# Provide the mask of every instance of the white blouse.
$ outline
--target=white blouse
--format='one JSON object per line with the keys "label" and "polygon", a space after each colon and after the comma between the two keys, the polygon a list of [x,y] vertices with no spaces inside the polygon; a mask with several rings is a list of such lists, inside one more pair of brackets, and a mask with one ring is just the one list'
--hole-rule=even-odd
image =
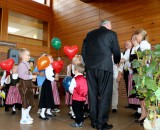
{"label": "white blouse", "polygon": [[45,70],[45,74],[47,79],[51,81],[51,82],[55,80],[54,79],[53,75],[54,77],[53,68],[50,64]]}

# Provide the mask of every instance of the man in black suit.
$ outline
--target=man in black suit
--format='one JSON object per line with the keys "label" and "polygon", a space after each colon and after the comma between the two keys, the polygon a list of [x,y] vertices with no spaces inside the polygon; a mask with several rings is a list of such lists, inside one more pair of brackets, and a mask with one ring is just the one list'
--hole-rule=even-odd
{"label": "man in black suit", "polygon": [[111,102],[112,97],[113,79],[113,71],[112,54],[113,56],[114,62],[115,64],[119,63],[120,59],[120,49],[116,33],[112,31],[111,30],[111,22],[107,20],[104,20],[100,22],[100,28],[94,30],[88,33],[84,41],[82,48],[82,55],[85,65],[86,69],[86,73],[89,90],[89,101],[90,113],[91,125],[93,128],[97,128],[97,130],[111,129],[113,126],[107,123],[108,119]]}

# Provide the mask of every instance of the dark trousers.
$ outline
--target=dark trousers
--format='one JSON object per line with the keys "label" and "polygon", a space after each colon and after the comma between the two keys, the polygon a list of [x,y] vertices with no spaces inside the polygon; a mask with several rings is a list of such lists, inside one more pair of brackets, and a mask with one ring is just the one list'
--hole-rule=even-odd
{"label": "dark trousers", "polygon": [[107,71],[96,69],[87,69],[86,73],[89,91],[89,103],[90,115],[91,123],[95,125],[100,128],[108,121],[110,108],[111,104],[112,97],[113,85],[113,73]]}
{"label": "dark trousers", "polygon": [[125,70],[123,71],[124,77],[126,88],[127,98],[128,96],[128,79],[129,71],[127,70],[128,71]]}
{"label": "dark trousers", "polygon": [[79,123],[84,122],[83,116],[84,114],[84,105],[85,101],[79,101],[73,100],[72,104],[73,112],[74,112],[76,119],[75,117],[75,121],[77,124],[81,124]]}

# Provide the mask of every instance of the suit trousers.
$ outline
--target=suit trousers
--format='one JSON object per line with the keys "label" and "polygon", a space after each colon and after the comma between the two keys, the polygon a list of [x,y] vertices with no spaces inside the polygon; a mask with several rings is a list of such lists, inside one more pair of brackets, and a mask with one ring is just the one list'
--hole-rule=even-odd
{"label": "suit trousers", "polygon": [[93,125],[97,125],[98,128],[102,128],[103,125],[108,121],[110,108],[111,104],[112,97],[113,85],[113,73],[106,71],[98,69],[92,68],[91,69],[87,69],[86,72],[87,79],[89,91],[89,98],[90,116],[91,122]]}

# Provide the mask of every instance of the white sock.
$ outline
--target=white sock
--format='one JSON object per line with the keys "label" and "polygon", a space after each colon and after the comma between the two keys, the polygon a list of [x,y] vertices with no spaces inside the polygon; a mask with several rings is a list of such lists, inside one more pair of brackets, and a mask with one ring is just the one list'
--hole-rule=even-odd
{"label": "white sock", "polygon": [[70,106],[70,110],[71,116],[74,116],[75,115],[73,111],[72,106]]}
{"label": "white sock", "polygon": [[70,106],[70,111],[74,111],[72,109],[72,106]]}
{"label": "white sock", "polygon": [[141,108],[138,108],[137,112],[140,114],[141,114]]}
{"label": "white sock", "polygon": [[27,109],[23,108],[22,107],[22,111],[21,109],[22,113],[20,123],[21,124],[32,124],[34,122],[32,121],[27,119],[26,112],[27,114]]}
{"label": "white sock", "polygon": [[15,106],[15,104],[12,108],[12,111],[16,111]]}
{"label": "white sock", "polygon": [[42,108],[41,111],[40,115],[43,119],[45,116],[45,114],[46,108]]}
{"label": "white sock", "polygon": [[21,118],[22,120],[26,120],[26,109],[24,108],[22,108],[21,113],[22,111]]}
{"label": "white sock", "polygon": [[40,113],[41,112],[41,108],[40,110],[39,108],[37,113]]}
{"label": "white sock", "polygon": [[29,106],[26,110],[26,116],[29,120],[33,120],[33,117],[32,119],[29,113],[31,109],[31,106]]}
{"label": "white sock", "polygon": [[51,110],[51,108],[48,108],[46,112],[47,114],[52,115]]}

